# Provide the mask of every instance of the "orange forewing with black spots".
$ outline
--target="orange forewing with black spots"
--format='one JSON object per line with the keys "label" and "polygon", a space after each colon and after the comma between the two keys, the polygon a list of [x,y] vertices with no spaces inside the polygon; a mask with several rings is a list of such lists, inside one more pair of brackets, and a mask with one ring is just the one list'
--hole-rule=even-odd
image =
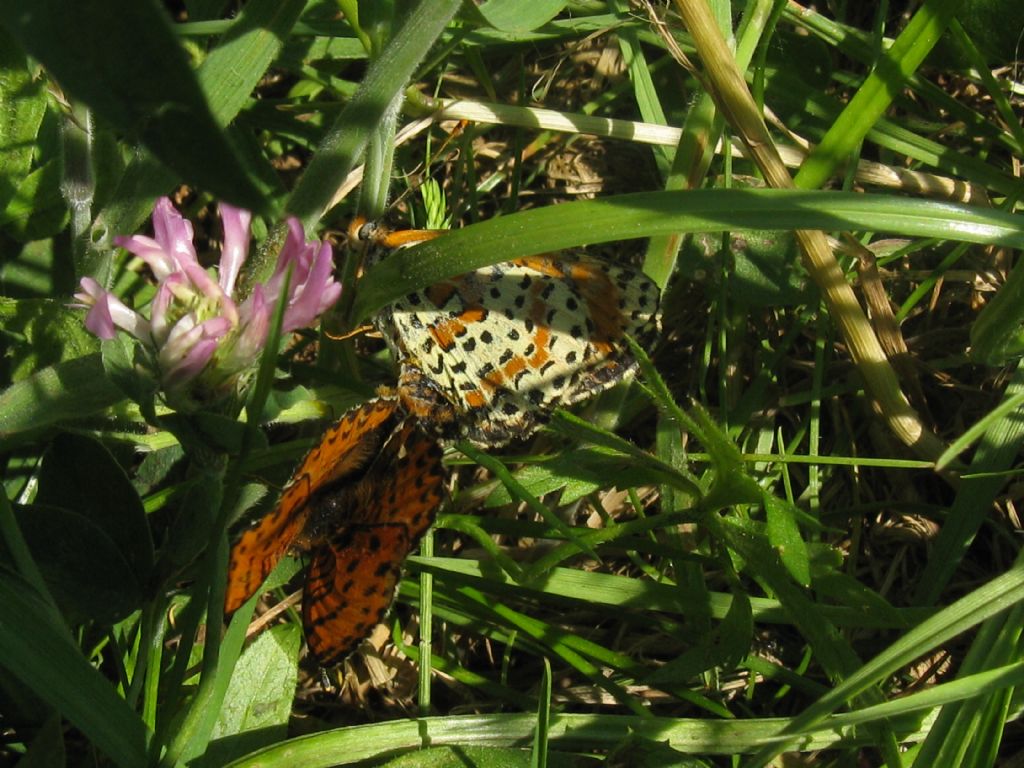
{"label": "orange forewing with black spots", "polygon": [[418,429],[415,418],[403,412],[399,399],[385,394],[345,414],[301,463],[274,510],[239,538],[231,551],[225,607],[230,614],[254,593],[288,549],[312,552],[303,605],[304,626],[309,647],[323,665],[342,659],[383,617],[394,596],[403,561],[430,525],[443,499],[445,480],[439,443]]}
{"label": "orange forewing with black spots", "polygon": [[380,622],[392,603],[403,562],[432,522],[443,500],[445,483],[441,449],[436,440],[422,432],[410,417],[396,430],[361,479],[326,493],[312,502],[324,515],[322,529],[334,533],[314,543],[313,560],[308,573],[303,602],[303,615],[308,645],[321,664],[328,665],[341,659]]}
{"label": "orange forewing with black spots", "polygon": [[398,401],[391,397],[379,397],[348,412],[326,432],[320,442],[304,459],[294,473],[275,508],[253,527],[243,533],[231,550],[224,610],[231,614],[256,592],[270,573],[303,531],[310,516],[309,499],[329,484],[340,481],[349,475],[358,473],[368,465],[398,421]]}

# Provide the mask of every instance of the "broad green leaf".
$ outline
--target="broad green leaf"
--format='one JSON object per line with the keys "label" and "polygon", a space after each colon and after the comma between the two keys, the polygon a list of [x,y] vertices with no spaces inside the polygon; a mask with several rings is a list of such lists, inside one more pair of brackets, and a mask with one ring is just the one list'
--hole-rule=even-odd
{"label": "broad green leaf", "polygon": [[63,228],[68,218],[68,211],[60,191],[63,166],[59,159],[54,158],[22,177],[14,176],[7,179],[21,179],[8,204],[0,214],[0,225],[18,240],[25,242],[57,235]]}
{"label": "broad green leaf", "polygon": [[[11,253],[0,265],[0,281],[5,287],[5,294],[9,300],[50,297],[58,293],[70,294],[72,286],[60,249],[60,244],[52,240],[40,240],[22,244],[16,253]],[[0,313],[6,312],[9,308],[17,305],[0,302]],[[0,326],[6,326],[7,320],[0,321]]]}
{"label": "broad green leaf", "polygon": [[60,715],[54,711],[51,716],[43,723],[27,748],[24,756],[17,762],[17,768],[63,768],[67,765],[64,744],[64,738]]}
{"label": "broad green leaf", "polygon": [[[8,34],[0,29],[0,178],[7,180],[8,184],[13,180],[23,179],[30,171],[36,146],[37,135],[45,113],[47,101],[43,82],[32,74],[27,58]],[[0,208],[4,207],[10,199],[12,190],[5,184],[0,190]]]}
{"label": "broad green leaf", "polygon": [[[399,756],[382,764],[381,768],[530,768],[531,763],[530,753],[523,749],[501,748],[467,745],[433,747]],[[558,766],[562,762],[554,761],[549,765]]]}
{"label": "broad green leaf", "polygon": [[11,0],[0,20],[23,48],[45,66],[71,96],[87,104],[95,114],[146,146],[154,155],[188,181],[247,208],[263,212],[266,205],[230,142],[215,120],[181,44],[173,32],[167,13],[153,0],[110,0],[100,3],[66,3],[59,0]]}
{"label": "broad green leaf", "polygon": [[246,428],[245,424],[232,417],[219,414],[200,411],[194,414],[171,413],[161,419],[161,424],[174,434],[187,449],[206,450],[214,450],[236,456],[241,451],[243,436]]}
{"label": "broad green leaf", "polygon": [[161,546],[157,570],[163,579],[178,574],[204,552],[210,544],[214,523],[218,516],[223,498],[223,475],[219,462],[211,461],[209,453],[200,453],[208,461],[196,462],[194,482],[190,483],[178,507],[177,512]]}
{"label": "broad green leaf", "polygon": [[141,496],[152,492],[161,484],[169,480],[174,469],[180,465],[184,458],[184,453],[180,444],[176,443],[165,448],[161,448],[147,452],[143,457],[141,461],[134,469],[131,479],[133,486]]}
{"label": "broad green leaf", "polygon": [[[563,10],[566,4],[565,0],[490,0],[474,8],[482,20],[491,27],[503,32],[523,33],[531,31],[550,21]],[[467,10],[473,10],[471,5]]]}
{"label": "broad green leaf", "polygon": [[47,106],[47,97],[42,79],[36,76],[26,57],[5,31],[0,30],[0,180],[0,226],[19,240],[26,241],[54,234],[60,229],[67,215],[66,208],[59,192],[61,165],[59,159],[45,156],[45,144],[39,136]]}
{"label": "broad green leaf", "polygon": [[105,375],[99,354],[93,354],[44,368],[0,393],[0,441],[30,430],[40,429],[70,420],[86,417],[124,400],[124,395]]}
{"label": "broad green leaf", "polygon": [[0,324],[5,334],[17,335],[26,343],[13,345],[8,353],[13,363],[12,379],[16,381],[24,379],[32,373],[48,366],[80,358],[97,350],[100,342],[83,326],[84,312],[70,309],[65,301],[49,299],[10,299],[0,298]]}
{"label": "broad green leaf", "polygon": [[722,666],[727,669],[734,668],[750,651],[754,630],[752,607],[749,595],[737,589],[733,591],[729,610],[721,624],[717,629],[719,640]]}
{"label": "broad green leaf", "polygon": [[235,666],[219,716],[214,726],[209,747],[199,765],[222,765],[230,760],[281,740],[286,735],[298,678],[298,658],[302,643],[302,630],[295,622],[275,626],[259,635],[244,651]]}
{"label": "broad green leaf", "polygon": [[44,457],[39,479],[39,490],[34,502],[74,511],[88,519],[109,537],[132,570],[139,585],[148,583],[153,564],[153,543],[142,502],[122,468],[102,444],[91,438],[73,434],[62,434],[57,436]]}
{"label": "broad green leaf", "polygon": [[94,622],[102,626],[113,625],[141,607],[143,599],[143,585],[114,540],[96,523],[77,511],[43,504],[34,504],[15,509],[19,526],[49,590],[70,624],[76,625]]}
{"label": "broad green leaf", "polygon": [[[1016,0],[962,0],[957,18],[971,35],[978,48],[983,51],[992,68],[995,69],[1017,59],[1019,53],[1020,33],[1024,26],[1024,7]],[[933,62],[938,66],[945,66],[948,62],[942,60]]]}
{"label": "broad green leaf", "polygon": [[[687,240],[679,254],[679,276],[697,277],[707,296],[714,296],[723,290],[722,281],[728,273],[727,290],[731,300],[750,307],[783,307],[811,303],[815,294],[806,273],[800,265],[794,237],[790,231],[754,231],[732,234],[727,245],[723,246],[721,233],[700,233]],[[723,256],[731,267],[726,274],[722,268]]]}
{"label": "broad green leaf", "polygon": [[[294,765],[316,768],[376,759],[383,754],[421,749],[425,739],[435,746],[452,745],[460,752],[467,745],[512,747],[530,743],[536,723],[536,714],[509,714],[430,717],[343,728],[293,738],[251,754],[230,764],[232,768],[260,768]],[[692,755],[723,755],[727,758],[752,751],[770,740],[786,727],[787,718],[752,718],[712,720],[697,718],[612,715],[604,714],[559,714],[552,717],[549,741],[553,750],[586,751],[603,748],[611,749],[633,733]],[[846,747],[859,744],[873,745],[873,734],[860,731],[829,730],[829,720],[800,744],[802,750],[819,750],[841,743]],[[901,718],[895,723],[907,740],[919,740],[928,730],[929,722],[922,723],[920,717]]]}
{"label": "broad green leaf", "polygon": [[[294,2],[281,3],[265,0],[246,4],[226,33],[198,68],[198,78],[213,112],[213,117],[222,127],[230,124],[251,95],[253,89],[283,45],[293,24]],[[130,163],[120,178],[118,194],[101,210],[96,221],[96,235],[102,243],[114,235],[129,234],[135,231],[148,214],[156,197],[167,192],[174,183],[174,176],[148,155],[143,154]]]}

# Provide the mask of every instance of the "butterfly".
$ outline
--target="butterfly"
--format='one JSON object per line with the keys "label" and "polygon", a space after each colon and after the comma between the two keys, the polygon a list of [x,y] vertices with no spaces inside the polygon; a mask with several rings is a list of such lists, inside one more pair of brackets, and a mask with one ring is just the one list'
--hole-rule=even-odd
{"label": "butterfly", "polygon": [[386,393],[346,413],[302,461],[273,510],[240,536],[230,552],[225,610],[230,615],[255,593],[288,550],[310,553],[302,604],[304,631],[309,649],[323,667],[340,661],[381,621],[389,609],[400,579],[402,563],[428,528],[444,498],[445,480],[440,444],[419,428],[415,418],[404,413],[396,396]]}
{"label": "butterfly", "polygon": [[[444,438],[464,437],[483,447],[499,447],[516,438],[527,438],[549,418],[554,410],[598,394],[631,374],[637,368],[625,342],[626,334],[647,341],[658,328],[658,287],[633,268],[592,258],[561,254],[546,254],[499,263],[460,275],[411,293],[383,308],[372,321],[386,340],[399,366],[398,394],[407,410]],[[438,237],[441,233],[429,230],[391,230],[358,218],[349,228],[350,244],[370,249],[370,260],[380,259],[384,251]]]}

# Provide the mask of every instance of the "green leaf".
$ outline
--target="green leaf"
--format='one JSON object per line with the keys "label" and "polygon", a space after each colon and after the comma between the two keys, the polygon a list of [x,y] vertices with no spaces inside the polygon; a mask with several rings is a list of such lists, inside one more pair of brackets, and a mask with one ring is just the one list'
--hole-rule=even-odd
{"label": "green leaf", "polygon": [[84,356],[97,351],[99,342],[83,325],[83,312],[70,309],[65,301],[50,299],[0,299],[0,323],[5,334],[17,334],[29,343],[14,345],[10,352],[14,367],[12,377],[15,381],[26,378],[31,372],[52,365]]}
{"label": "green leaf", "polygon": [[[515,473],[515,478],[530,493],[539,497],[560,489],[565,489],[558,500],[560,504],[569,504],[596,490],[613,487],[626,488],[658,482],[663,475],[650,471],[639,463],[617,453],[603,448],[583,448],[559,453],[549,460],[527,466]],[[487,498],[485,505],[492,508],[512,503],[512,498],[507,488],[499,485]]]}
{"label": "green leaf", "polygon": [[649,478],[669,483],[682,490],[693,493],[697,497],[702,495],[700,488],[690,477],[626,440],[612,433],[600,429],[578,417],[565,411],[558,410],[551,421],[551,428],[581,442],[589,442],[600,448],[619,452],[626,457],[630,457],[634,466],[649,474]]}
{"label": "green leaf", "polygon": [[111,685],[85,658],[71,640],[67,630],[27,582],[0,565],[0,602],[7,616],[16,616],[18,621],[0,621],[0,667],[28,686],[41,698],[53,706],[115,764],[122,766],[148,765],[147,748],[151,735],[139,717],[114,691]]}
{"label": "green leaf", "polygon": [[39,729],[26,751],[24,757],[18,761],[17,768],[63,768],[67,764],[65,754],[61,719],[58,713],[54,712]]}
{"label": "green leaf", "polygon": [[767,519],[767,532],[769,542],[779,555],[782,562],[793,578],[802,586],[809,586],[811,582],[809,559],[806,544],[801,537],[795,518],[794,511],[788,503],[766,491],[762,496]]}
{"label": "green leaf", "polygon": [[[1020,42],[1020,32],[1024,27],[1024,7],[1016,0],[962,0],[957,18],[972,37],[978,49],[983,51],[992,68],[995,69],[1017,59]],[[935,61],[936,66],[949,66],[947,61]]]}
{"label": "green leaf", "polygon": [[645,738],[632,733],[609,752],[605,765],[617,766],[621,765],[633,768],[666,768],[670,766],[677,768],[709,768],[709,763],[694,757],[689,757],[682,751],[673,749],[666,741],[653,738]]}
{"label": "green leaf", "polygon": [[739,590],[733,592],[728,610],[721,623],[709,635],[696,635],[693,647],[669,661],[644,679],[650,685],[685,684],[701,673],[716,667],[732,668],[749,652],[754,628],[753,615],[750,598]]}
{"label": "green leaf", "polygon": [[[550,21],[562,11],[566,4],[565,0],[531,0],[527,2],[520,0],[489,0],[475,9],[486,24],[500,31],[518,33],[531,31]],[[472,10],[472,4],[467,4],[467,8]]]}
{"label": "green leaf", "polygon": [[67,217],[67,210],[59,190],[62,169],[59,158],[46,159],[39,154],[44,151],[39,136],[47,106],[47,99],[43,80],[36,77],[25,55],[4,31],[0,29],[0,180],[0,225],[19,240],[26,241],[56,234]]}
{"label": "green leaf", "polygon": [[12,251],[0,265],[0,281],[5,287],[5,295],[11,298],[6,300],[49,297],[59,293],[68,296],[71,292],[72,286],[70,280],[72,276],[67,267],[67,254],[61,250],[60,244],[51,239],[24,243],[16,252]]}
{"label": "green leaf", "polygon": [[151,536],[142,502],[122,468],[102,444],[92,438],[71,434],[62,434],[57,436],[44,457],[39,479],[39,491],[34,502],[74,511],[88,519],[109,537],[132,570],[138,583],[146,584],[152,571],[154,554]]}
{"label": "green leaf", "polygon": [[467,745],[465,746],[443,746],[414,751],[397,757],[381,764],[381,768],[531,768],[530,753],[520,749]]}
{"label": "green leaf", "polygon": [[796,187],[808,189],[821,187],[840,166],[848,161],[868,133],[890,105],[895,95],[908,77],[918,68],[952,19],[962,0],[930,0],[921,5],[890,47],[882,53],[875,67],[818,144],[805,160],[794,180]]}
{"label": "green leaf", "polygon": [[125,397],[140,405],[144,417],[152,419],[154,412],[154,400],[160,386],[149,357],[148,350],[126,334],[118,333],[111,339],[106,339],[101,342],[100,354],[104,377]]}
{"label": "green leaf", "polygon": [[[265,0],[245,4],[232,25],[198,68],[198,79],[219,125],[226,126],[236,118],[239,111],[248,101],[253,89],[284,42],[292,39],[288,34],[293,24],[294,0],[284,3]],[[133,159],[120,178],[118,192],[99,214],[96,221],[96,237],[102,242],[111,235],[133,233],[151,212],[153,200],[174,184],[175,178],[151,156],[145,153]],[[262,179],[265,175],[267,168],[256,168]]]}
{"label": "green leaf", "polygon": [[[161,580],[177,575],[197,558],[210,544],[214,523],[218,516],[223,497],[223,474],[218,461],[196,462],[196,474],[190,482],[161,548],[158,569]],[[203,457],[209,454],[199,453]]]}
{"label": "green leaf", "polygon": [[727,669],[733,669],[749,653],[754,633],[753,613],[749,595],[736,588],[732,593],[732,599],[728,612],[716,632],[720,648],[720,664]]}
{"label": "green leaf", "polygon": [[[418,718],[334,729],[289,739],[233,762],[232,768],[262,768],[299,765],[314,768],[378,760],[380,755],[408,751],[415,760],[425,740],[436,747],[451,745],[457,757],[467,752],[466,761],[476,759],[487,747],[466,745],[488,745],[519,750],[523,761],[512,765],[528,765],[529,755],[520,745],[529,744],[537,721],[534,714],[503,713],[492,715],[471,715]],[[787,725],[787,718],[745,718],[709,720],[704,718],[608,715],[604,714],[559,714],[552,718],[550,743],[553,749],[575,752],[611,749],[634,734],[688,754],[740,755],[771,741]],[[802,750],[821,750],[830,746],[873,745],[871,734],[843,732],[829,729],[832,721],[825,721],[818,731],[805,737]],[[919,740],[929,726],[916,717],[898,723],[908,740]],[[487,761],[487,754],[478,765],[490,766],[502,764]],[[680,765],[676,760],[659,765]]]}
{"label": "green leaf", "polygon": [[56,158],[47,162],[24,177],[6,177],[10,179],[21,179],[8,204],[0,214],[0,224],[14,237],[23,242],[54,236],[63,229],[69,214],[60,190],[63,168],[62,162]]}
{"label": "green leaf", "polygon": [[832,601],[878,617],[882,617],[893,626],[907,626],[907,623],[893,606],[879,594],[848,574],[836,571],[814,575],[813,584],[815,593]]}
{"label": "green leaf", "polygon": [[138,138],[153,154],[187,181],[252,210],[266,211],[263,197],[247,174],[237,154],[213,116],[182,46],[174,33],[166,12],[152,0],[107,0],[103,2],[69,4],[58,0],[11,0],[0,20],[24,49],[45,66],[71,96],[87,104],[95,114],[129,136]]}
{"label": "green leaf", "polygon": [[1006,281],[984,307],[971,326],[970,333],[970,355],[974,360],[993,366],[1000,366],[1024,356],[1024,268],[1018,263],[1011,271]]}
{"label": "green leaf", "polygon": [[117,545],[101,527],[84,515],[72,510],[40,504],[15,508],[18,524],[48,588],[69,623],[73,626],[93,622],[107,627],[121,620],[140,607],[143,601],[143,585]]}
{"label": "green leaf", "polygon": [[200,450],[209,449],[233,455],[240,454],[246,425],[234,418],[220,414],[205,412],[199,412],[192,414],[172,413],[161,418],[161,424],[176,436],[186,449]]}
{"label": "green leaf", "polygon": [[[792,232],[754,230],[731,236],[727,245],[723,246],[721,233],[699,233],[685,243],[679,254],[680,277],[698,278],[707,296],[717,296],[724,289],[731,300],[747,306],[776,308],[811,303],[815,294],[806,273],[799,265],[799,256]],[[726,287],[721,286],[726,275],[721,268],[720,262],[725,247],[733,266],[727,275]]]}
{"label": "green leaf", "polygon": [[[304,0],[254,0],[245,4],[229,28],[206,57],[198,69],[198,80],[218,125],[228,126],[252,96],[254,90],[280,52],[305,5]],[[264,183],[275,184],[278,179],[264,161],[256,170],[264,172]]]}
{"label": "green leaf", "polygon": [[254,750],[278,742],[287,735],[287,728],[298,679],[298,658],[302,642],[302,630],[296,623],[279,624],[263,633],[243,652],[234,668],[219,716],[214,726],[209,747],[198,765],[222,765]]}
{"label": "green leaf", "polygon": [[61,363],[43,369],[0,392],[0,440],[8,439],[17,434],[94,414],[123,400],[123,394],[105,375],[99,354],[94,354]]}
{"label": "green leaf", "polygon": [[43,82],[32,75],[27,58],[6,32],[0,29],[0,176],[6,183],[0,190],[0,207],[5,206],[10,199],[12,190],[7,186],[11,181],[24,178],[30,171],[36,146],[36,138],[44,116],[47,102]]}
{"label": "green leaf", "polygon": [[683,233],[755,229],[860,229],[916,236],[937,237],[1018,248],[1024,247],[1020,217],[1006,212],[958,204],[866,194],[792,190],[740,189],[702,189],[671,192],[636,193],[537,208],[481,222],[390,254],[362,278],[352,312],[353,320],[363,320],[381,307],[409,293],[448,277],[511,259],[588,244]]}

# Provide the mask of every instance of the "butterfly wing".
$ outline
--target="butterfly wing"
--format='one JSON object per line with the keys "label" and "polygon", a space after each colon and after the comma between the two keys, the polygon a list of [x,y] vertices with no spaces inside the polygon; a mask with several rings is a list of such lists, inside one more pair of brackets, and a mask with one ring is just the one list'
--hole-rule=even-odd
{"label": "butterfly wing", "polygon": [[530,435],[556,409],[601,392],[631,373],[635,366],[623,338],[626,333],[643,339],[657,328],[658,288],[637,271],[605,261],[567,256],[539,255],[494,265],[445,280],[385,306],[375,320],[402,366],[399,389],[406,406],[441,434],[450,434],[455,420],[472,442],[493,447]]}
{"label": "butterfly wing", "polygon": [[256,592],[306,525],[310,512],[308,501],[320,488],[361,470],[374,458],[386,436],[390,434],[397,419],[397,401],[387,396],[371,400],[348,412],[326,432],[320,442],[304,459],[293,475],[275,508],[259,521],[257,525],[243,533],[231,549],[224,611],[231,614]]}
{"label": "butterfly wing", "polygon": [[401,575],[401,565],[422,534],[429,528],[443,499],[445,479],[438,442],[424,434],[408,420],[390,439],[368,473],[351,492],[351,521],[324,546],[316,550],[308,573],[303,605],[303,617],[308,646],[320,663],[325,666],[340,661],[383,619],[391,604]]}
{"label": "butterfly wing", "polygon": [[303,601],[303,622],[308,646],[321,665],[326,666],[340,661],[383,619],[391,604],[400,576],[401,563],[409,549],[408,536],[403,526],[374,526],[349,529],[338,536],[328,545],[317,549],[309,568]]}
{"label": "butterfly wing", "polygon": [[406,419],[383,448],[380,461],[375,462],[364,481],[366,486],[373,489],[373,497],[353,513],[356,521],[379,525],[401,525],[408,531],[410,549],[434,521],[434,517],[444,498],[446,477],[442,462],[443,451],[437,440],[420,429],[413,419]]}

